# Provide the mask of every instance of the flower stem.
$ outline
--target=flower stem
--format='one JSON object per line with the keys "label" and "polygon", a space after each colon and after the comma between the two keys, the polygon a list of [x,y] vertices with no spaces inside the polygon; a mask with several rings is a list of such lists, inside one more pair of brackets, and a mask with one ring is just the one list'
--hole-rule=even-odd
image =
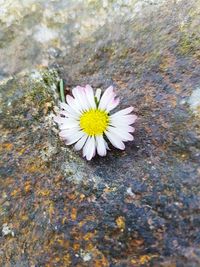
{"label": "flower stem", "polygon": [[63,81],[61,78],[60,82],[59,87],[60,85],[60,97],[62,102],[66,102],[65,101],[64,86]]}

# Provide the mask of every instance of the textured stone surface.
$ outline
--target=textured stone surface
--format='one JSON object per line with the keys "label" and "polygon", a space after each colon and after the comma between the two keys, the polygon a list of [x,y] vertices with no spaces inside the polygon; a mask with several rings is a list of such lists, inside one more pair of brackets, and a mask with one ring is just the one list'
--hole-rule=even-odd
{"label": "textured stone surface", "polygon": [[[199,117],[200,58],[199,43],[200,38],[199,23],[200,1],[103,1],[101,6],[97,1],[79,1],[66,5],[60,1],[30,1],[28,6],[26,1],[13,1],[13,11],[8,8],[3,0],[4,14],[1,18],[3,37],[1,44],[1,75],[9,78],[1,80],[0,89],[0,191],[0,266],[161,266],[200,266],[200,167]],[[136,126],[135,139],[134,143],[128,143],[125,151],[112,150],[106,158],[96,158],[88,163],[70,147],[66,147],[58,138],[56,128],[52,121],[53,107],[57,104],[58,96],[57,87],[60,75],[65,80],[66,90],[70,90],[76,85],[89,83],[95,87],[106,88],[110,83],[114,85],[122,100],[120,108],[130,105],[135,106],[139,119]],[[17,34],[27,27],[34,30],[34,35]],[[16,53],[12,48],[17,44],[25,48]],[[32,61],[37,70],[33,71],[24,70],[31,67]],[[4,32],[8,30],[12,32],[13,40]],[[51,16],[56,9],[59,15]],[[82,16],[74,15],[77,9]],[[44,65],[49,65],[50,69],[43,69]],[[10,63],[6,55],[12,56]],[[41,4],[44,9],[41,17]],[[20,72],[14,76],[8,75]]]}

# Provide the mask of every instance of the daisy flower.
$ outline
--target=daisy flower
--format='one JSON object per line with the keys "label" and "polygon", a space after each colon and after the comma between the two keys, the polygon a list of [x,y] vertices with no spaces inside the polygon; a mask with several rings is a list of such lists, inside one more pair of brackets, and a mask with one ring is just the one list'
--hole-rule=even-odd
{"label": "daisy flower", "polygon": [[60,131],[59,135],[64,141],[66,145],[70,145],[75,144],[75,150],[79,150],[83,149],[83,155],[87,160],[91,160],[95,155],[96,153],[101,156],[105,156],[109,148],[107,141],[109,141],[115,147],[124,151],[125,147],[124,142],[133,140],[134,139],[131,133],[134,133],[134,128],[130,125],[134,123],[137,118],[137,115],[129,114],[133,111],[133,107],[129,107],[121,110],[113,114],[110,114],[111,110],[117,107],[119,103],[119,97],[117,99],[112,86],[108,87],[102,95],[101,89],[97,89],[95,93],[90,85],[86,85],[85,87],[77,86],[72,91],[72,95],[66,95],[66,103],[60,102],[60,110],[58,115],[54,117],[54,121],[58,124]]}

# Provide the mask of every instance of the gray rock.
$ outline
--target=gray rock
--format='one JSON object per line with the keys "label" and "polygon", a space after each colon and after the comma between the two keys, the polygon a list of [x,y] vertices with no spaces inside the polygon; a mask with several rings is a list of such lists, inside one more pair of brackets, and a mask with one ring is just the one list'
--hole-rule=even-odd
{"label": "gray rock", "polygon": [[[1,190],[0,203],[0,226],[11,225],[14,235],[0,234],[0,266],[68,266],[200,266],[199,246],[200,242],[199,228],[200,222],[199,204],[200,172],[200,159],[198,91],[200,78],[199,59],[199,13],[200,5],[198,1],[103,1],[102,3],[94,1],[22,1],[14,0],[10,6],[10,1],[2,1],[1,14],[0,76],[2,79],[0,85],[0,186]],[[104,158],[96,157],[92,162],[87,162],[71,147],[67,147],[58,139],[58,131],[53,122],[52,117],[59,98],[58,83],[60,78],[64,78],[66,91],[79,84],[84,85],[88,83],[97,88],[105,88],[113,83],[121,99],[120,109],[133,104],[139,119],[136,125],[135,141],[127,144],[126,150],[122,152],[114,149]]]}

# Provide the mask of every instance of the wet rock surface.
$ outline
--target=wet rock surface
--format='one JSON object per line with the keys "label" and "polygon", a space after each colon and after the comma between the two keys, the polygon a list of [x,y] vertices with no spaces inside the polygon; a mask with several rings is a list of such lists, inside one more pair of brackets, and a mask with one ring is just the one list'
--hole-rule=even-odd
{"label": "wet rock surface", "polygon": [[[10,1],[1,1],[5,16],[1,15],[2,33],[0,62],[2,80],[0,84],[0,174],[1,178],[0,215],[0,266],[162,266],[200,266],[200,163],[199,120],[200,54],[199,47],[200,33],[199,22],[200,1],[118,1],[104,1],[101,5],[94,1],[79,1],[67,5],[60,1],[38,1],[22,2],[14,1],[15,13],[8,9]],[[60,77],[64,79],[66,90],[70,90],[78,84],[83,85],[89,83],[94,87],[106,87],[113,83],[122,100],[120,108],[133,105],[139,118],[136,126],[135,141],[128,144],[124,152],[112,149],[105,158],[96,158],[90,162],[86,162],[79,153],[74,152],[72,147],[67,147],[59,140],[56,127],[52,121],[53,111],[58,102],[58,84]],[[17,46],[20,52],[16,54],[12,48]],[[11,38],[7,31],[12,31]],[[30,70],[33,63],[35,70]],[[9,54],[11,62],[6,59]],[[29,28],[29,34],[24,30]]]}

